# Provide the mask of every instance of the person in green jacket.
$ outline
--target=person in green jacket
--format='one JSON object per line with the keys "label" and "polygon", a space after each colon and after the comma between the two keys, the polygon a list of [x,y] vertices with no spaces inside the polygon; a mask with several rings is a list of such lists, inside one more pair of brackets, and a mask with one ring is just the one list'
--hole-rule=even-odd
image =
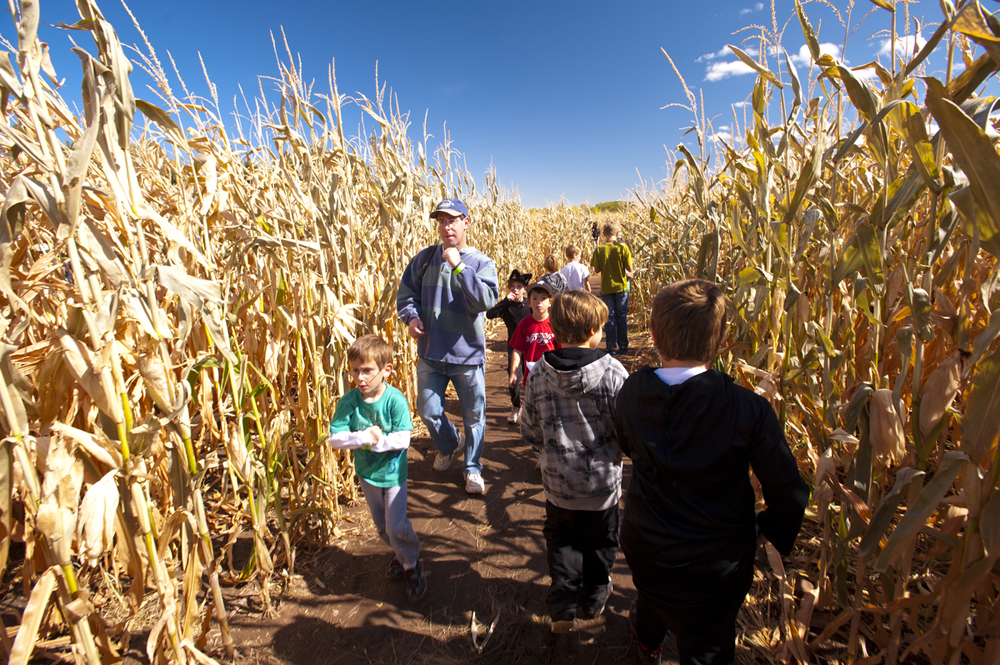
{"label": "person in green jacket", "polygon": [[592,273],[601,275],[601,291],[600,296],[609,309],[609,317],[605,326],[606,350],[610,355],[628,354],[627,318],[629,293],[629,280],[632,276],[632,258],[629,248],[623,243],[616,239],[620,231],[619,227],[613,223],[608,223],[603,226],[603,244],[599,245],[593,255],[591,262]]}

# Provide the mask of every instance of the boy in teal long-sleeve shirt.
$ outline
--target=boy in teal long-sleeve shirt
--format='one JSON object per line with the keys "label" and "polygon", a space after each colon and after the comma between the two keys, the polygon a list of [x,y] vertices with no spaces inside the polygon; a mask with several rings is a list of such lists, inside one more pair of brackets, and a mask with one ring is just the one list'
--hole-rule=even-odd
{"label": "boy in teal long-sleeve shirt", "polygon": [[381,538],[392,547],[395,554],[387,570],[388,578],[395,580],[406,577],[408,598],[412,603],[423,597],[426,587],[423,565],[419,559],[420,543],[406,514],[407,453],[412,425],[409,406],[405,397],[399,390],[385,383],[392,370],[392,348],[377,335],[366,335],[355,341],[347,350],[351,375],[356,387],[342,396],[338,402],[330,428],[330,444],[335,448],[354,450],[354,463],[370,513]]}

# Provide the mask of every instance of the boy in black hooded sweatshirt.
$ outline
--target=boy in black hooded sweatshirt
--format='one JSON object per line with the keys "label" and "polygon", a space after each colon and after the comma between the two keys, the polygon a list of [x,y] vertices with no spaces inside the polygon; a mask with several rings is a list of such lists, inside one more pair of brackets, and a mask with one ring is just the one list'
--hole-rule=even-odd
{"label": "boy in black hooded sweatshirt", "polygon": [[[644,367],[627,379],[617,397],[615,419],[618,444],[634,464],[621,531],[621,543],[638,595],[632,621],[645,661],[660,663],[662,644],[668,631],[675,634],[680,664],[732,664],[735,656],[735,620],[753,579],[753,565],[758,533],[769,540],[782,555],[789,555],[800,527],[809,494],[769,401],[747,389],[735,385],[731,377],[707,367],[715,358],[725,332],[725,302],[720,286],[703,280],[687,280],[664,287],[652,302],[651,334],[660,358],[661,370]],[[748,475],[751,467],[762,488],[766,509],[755,515],[755,494]]]}

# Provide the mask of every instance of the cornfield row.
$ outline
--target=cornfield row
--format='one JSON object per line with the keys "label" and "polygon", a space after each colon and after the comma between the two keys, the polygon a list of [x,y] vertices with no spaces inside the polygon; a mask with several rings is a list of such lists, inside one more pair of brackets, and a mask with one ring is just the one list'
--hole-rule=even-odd
{"label": "cornfield row", "polygon": [[[0,643],[12,663],[27,663],[44,633],[69,632],[75,658],[95,665],[119,652],[148,589],[155,591],[158,617],[146,645],[150,661],[205,662],[212,631],[232,656],[220,584],[239,580],[257,583],[266,610],[274,572],[294,569],[296,551],[324,544],[337,531],[340,501],[356,498],[350,461],[322,444],[332,404],[345,387],[345,348],[356,335],[376,331],[393,342],[399,366],[412,369],[416,352],[394,315],[395,285],[410,255],[435,238],[426,216],[434,200],[450,194],[474,201],[473,244],[494,258],[502,275],[513,267],[538,273],[541,256],[587,240],[591,218],[562,207],[529,212],[498,189],[491,173],[481,193],[446,144],[428,157],[428,143],[409,140],[407,118],[387,110],[381,99],[340,95],[331,67],[326,94],[313,94],[293,64],[281,68],[275,104],[262,98],[235,129],[223,122],[217,106],[175,97],[151,47],[141,59],[160,84],[160,104],[136,100],[129,83],[130,62],[94,2],[81,0],[79,28],[93,35],[94,55],[81,49],[83,118],[76,118],[51,84],[55,74],[37,37],[38,3],[22,1],[16,49],[0,61],[3,210],[0,214],[0,400],[6,437],[0,449],[0,571],[7,571],[13,541],[28,601],[12,641],[0,626]],[[795,6],[818,76],[801,81],[790,59],[771,67],[765,55],[781,52],[778,28],[764,34],[745,148],[723,145],[721,165],[681,148],[672,189],[641,193],[622,220],[638,269],[632,297],[641,325],[643,306],[660,282],[697,274],[726,285],[732,330],[721,364],[772,401],[813,487],[815,503],[799,553],[786,561],[770,556],[778,580],[767,620],[749,627],[744,640],[760,661],[896,663],[918,655],[932,662],[995,662],[999,649],[997,560],[1000,556],[998,287],[1000,161],[991,124],[993,101],[974,94],[1000,67],[1000,24],[976,2],[944,3],[944,21],[921,52],[878,73],[876,86],[820,50],[804,8]],[[968,64],[958,77],[917,79],[922,64],[938,45]],[[345,103],[358,104],[378,125],[370,137],[346,138],[340,113]],[[252,557],[237,571],[226,551],[244,528],[253,533]],[[99,599],[118,598],[129,618],[110,626],[97,607]],[[700,144],[706,147],[710,130],[688,92]],[[413,373],[404,370],[396,383],[412,399]]]}
{"label": "cornfield row", "polygon": [[[1000,328],[997,258],[1000,254],[1000,166],[992,117],[995,100],[974,94],[1000,69],[1000,23],[977,2],[941,3],[946,15],[924,48],[888,70],[876,64],[873,84],[821,50],[807,14],[797,0],[796,15],[817,70],[816,80],[802,81],[780,43],[778,26],[762,30],[760,53],[779,54],[776,66],[742,57],[758,72],[743,150],[722,144],[720,167],[710,173],[704,154],[711,128],[700,119],[696,96],[685,88],[703,155],[697,156],[681,145],[675,175],[683,185],[661,194],[639,192],[631,230],[648,284],[697,275],[725,284],[730,302],[731,337],[722,365],[771,400],[814,488],[809,534],[787,570],[772,550],[770,560],[779,580],[771,622],[750,629],[744,641],[762,661],[893,663],[915,658],[936,662],[995,663],[1000,656],[1000,567],[1000,457],[1000,359],[996,341]],[[967,65],[954,79],[918,78],[926,58],[938,47]],[[904,5],[875,0],[880,11],[902,12]],[[780,122],[771,125],[767,109],[781,108]]]}

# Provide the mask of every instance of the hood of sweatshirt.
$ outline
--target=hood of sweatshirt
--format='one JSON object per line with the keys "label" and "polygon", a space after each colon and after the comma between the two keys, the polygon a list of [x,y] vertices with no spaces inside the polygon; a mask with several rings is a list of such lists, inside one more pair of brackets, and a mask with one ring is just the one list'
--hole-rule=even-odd
{"label": "hood of sweatshirt", "polygon": [[618,362],[603,351],[580,348],[563,348],[545,352],[542,359],[532,371],[540,371],[548,388],[561,395],[570,397],[592,391],[600,385],[603,376],[611,365]]}

